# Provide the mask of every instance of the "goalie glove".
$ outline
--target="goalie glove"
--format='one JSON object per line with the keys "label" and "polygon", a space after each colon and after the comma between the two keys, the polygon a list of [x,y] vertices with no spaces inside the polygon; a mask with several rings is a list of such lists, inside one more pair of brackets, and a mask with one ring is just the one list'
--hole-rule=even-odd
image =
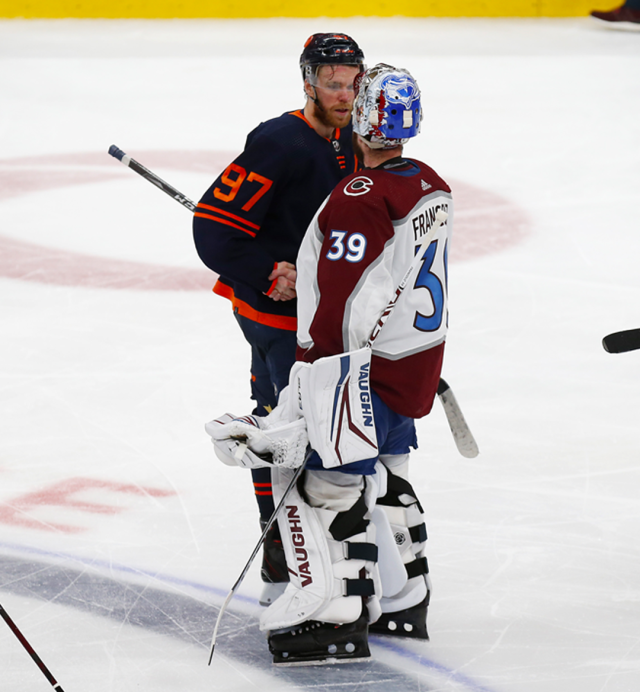
{"label": "goalie glove", "polygon": [[205,431],[211,436],[215,452],[219,459],[227,465],[248,468],[272,467],[297,468],[304,462],[308,443],[308,436],[304,419],[299,419],[293,422],[275,426],[270,425],[269,417],[264,418],[253,416],[236,417],[228,413],[205,424]]}

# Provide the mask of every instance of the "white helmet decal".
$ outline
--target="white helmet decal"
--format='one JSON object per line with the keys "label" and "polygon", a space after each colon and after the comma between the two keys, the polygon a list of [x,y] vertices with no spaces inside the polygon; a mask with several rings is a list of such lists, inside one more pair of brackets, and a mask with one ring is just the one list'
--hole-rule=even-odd
{"label": "white helmet decal", "polygon": [[359,75],[354,82],[355,94],[352,120],[353,124],[353,131],[363,137],[371,148],[395,148],[405,143],[420,132],[420,125],[422,118],[422,111],[419,86],[407,70],[380,63]]}
{"label": "white helmet decal", "polygon": [[392,103],[401,103],[406,109],[410,109],[412,104],[420,98],[420,93],[415,82],[406,75],[392,75],[382,80],[382,84],[387,100]]}

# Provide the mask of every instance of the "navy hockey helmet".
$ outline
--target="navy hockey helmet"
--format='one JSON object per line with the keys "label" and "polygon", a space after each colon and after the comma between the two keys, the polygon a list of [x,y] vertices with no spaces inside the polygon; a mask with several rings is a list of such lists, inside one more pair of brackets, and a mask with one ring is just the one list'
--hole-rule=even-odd
{"label": "navy hockey helmet", "polygon": [[373,149],[389,149],[405,144],[409,139],[419,134],[422,115],[420,92],[417,82],[407,70],[380,63],[356,77],[354,85],[355,96],[352,117],[353,131],[363,137]]}
{"label": "navy hockey helmet", "polygon": [[309,37],[306,42],[299,63],[302,73],[303,79],[313,78],[317,72],[317,68],[323,65],[349,65],[360,66],[364,70],[364,54],[356,42],[346,34],[334,33],[317,33]]}

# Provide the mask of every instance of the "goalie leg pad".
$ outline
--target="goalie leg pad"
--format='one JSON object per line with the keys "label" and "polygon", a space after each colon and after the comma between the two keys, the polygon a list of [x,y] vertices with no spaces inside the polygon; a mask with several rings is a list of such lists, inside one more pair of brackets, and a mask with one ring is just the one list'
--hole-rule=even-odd
{"label": "goalie leg pad", "polygon": [[388,470],[387,491],[384,497],[378,499],[375,515],[380,524],[387,523],[393,536],[396,548],[396,559],[390,559],[386,547],[381,550],[381,575],[383,586],[383,597],[380,603],[383,614],[370,630],[377,633],[428,639],[426,619],[431,589],[427,559],[424,554],[427,536],[422,508],[411,485],[407,479],[408,455],[381,456]]}
{"label": "goalie leg pad", "polygon": [[396,537],[385,512],[381,507],[376,507],[372,513],[372,520],[376,529],[376,540],[379,550],[379,569],[383,599],[388,599],[400,593],[407,584],[408,578],[404,563],[396,542]]}
{"label": "goalie leg pad", "polygon": [[[363,600],[375,602],[380,590],[376,567],[377,548],[374,542],[374,526],[369,522],[364,489],[365,482],[362,477],[354,476],[348,479],[347,485],[339,485],[345,474],[307,471],[304,486],[309,485],[310,493],[308,498],[304,488],[293,488],[278,520],[290,575],[290,582],[285,591],[262,615],[260,625],[261,629],[270,631],[273,636],[284,634],[278,631],[313,622],[331,623],[341,625],[358,621],[363,613]],[[274,499],[277,503],[293,472],[285,469],[275,469],[273,475]],[[323,507],[312,507],[307,500],[321,503]],[[331,493],[335,499],[336,510],[332,508]],[[319,475],[334,476],[337,482]]]}

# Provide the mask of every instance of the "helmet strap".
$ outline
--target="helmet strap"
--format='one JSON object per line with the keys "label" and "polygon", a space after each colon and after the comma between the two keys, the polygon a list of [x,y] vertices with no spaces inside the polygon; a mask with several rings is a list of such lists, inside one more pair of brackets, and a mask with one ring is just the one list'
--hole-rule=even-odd
{"label": "helmet strap", "polygon": [[[312,69],[311,66],[307,66],[303,71],[303,75],[305,84],[308,83],[309,87],[313,90],[313,95],[312,97],[305,88],[305,96],[313,102],[315,103],[318,108],[322,111],[324,111],[324,108],[319,101],[318,96],[316,85],[312,83],[311,78],[311,73]],[[317,77],[317,66],[314,71]]]}

